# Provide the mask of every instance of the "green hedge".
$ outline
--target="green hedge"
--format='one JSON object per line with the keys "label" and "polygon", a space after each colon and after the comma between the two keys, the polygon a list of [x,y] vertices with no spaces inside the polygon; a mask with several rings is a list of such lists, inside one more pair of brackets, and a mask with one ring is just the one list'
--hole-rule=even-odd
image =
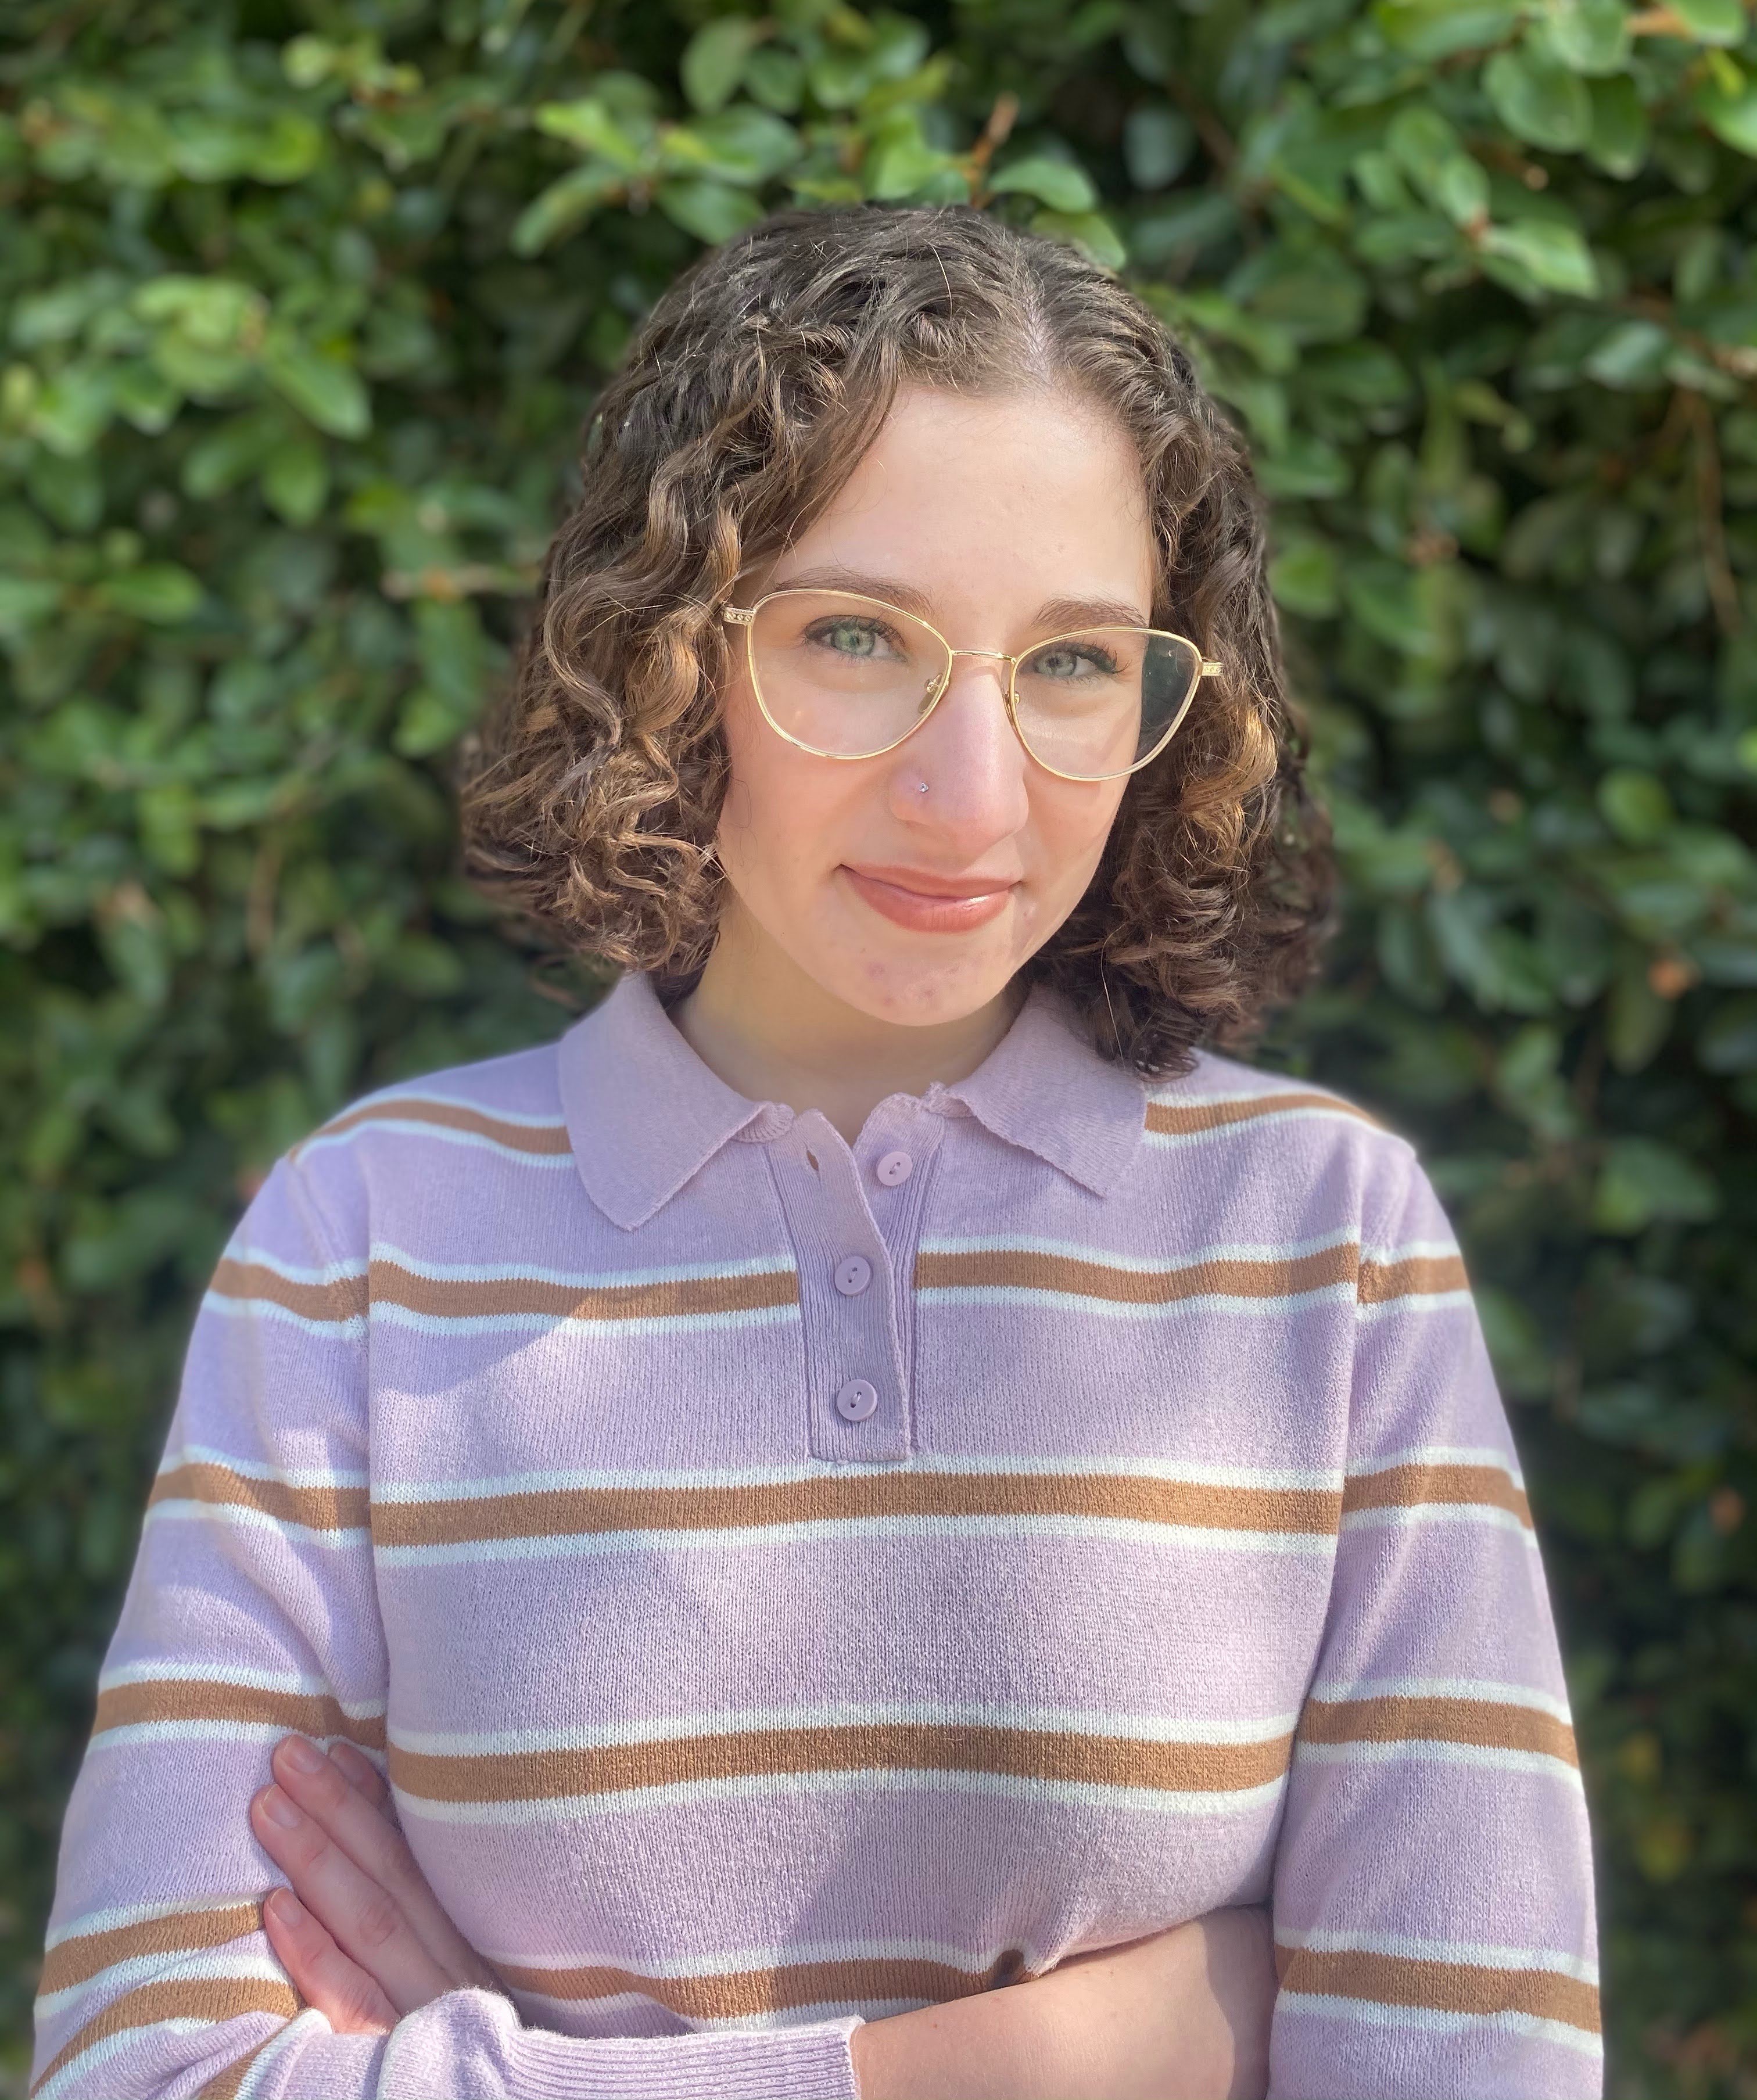
{"label": "green hedge", "polygon": [[689,257],[779,201],[969,197],[1086,245],[1139,282],[1248,432],[1278,515],[1275,584],[1339,830],[1351,909],[1325,986],[1265,1052],[1369,1100],[1418,1140],[1462,1229],[1545,1529],[1600,1837],[1616,2094],[1757,2091],[1757,1601],[1749,1517],[1757,1331],[1757,518],[1756,41],[1739,0],[938,0],[912,15],[788,0],[765,15],[673,0],[12,0],[0,33],[0,1342],[6,2046],[21,2064],[55,1834],[170,1405],[192,1301],[240,1203],[276,1153],[363,1087],[554,1032],[566,1017],[455,876],[449,755],[499,670],[567,485],[591,390],[657,291]]}

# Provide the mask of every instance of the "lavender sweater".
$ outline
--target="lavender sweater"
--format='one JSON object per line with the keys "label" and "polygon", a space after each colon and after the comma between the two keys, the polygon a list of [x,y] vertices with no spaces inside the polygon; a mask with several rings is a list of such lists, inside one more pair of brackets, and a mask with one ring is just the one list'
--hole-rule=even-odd
{"label": "lavender sweater", "polygon": [[[41,2100],[853,2100],[849,2035],[860,2022],[995,1986],[1229,1904],[1270,1904],[1283,1977],[1272,2032],[1274,2097],[1596,2096],[1601,2083],[1589,1836],[1562,1674],[1521,1480],[1454,1236],[1412,1149],[1338,1096],[1214,1056],[1153,1087],[1101,1061],[1041,989],[970,1079],[881,1103],[852,1150],[825,1119],[735,1095],[693,1052],[635,977],[554,1045],[400,1085],[344,1113],[276,1167],[236,1233],[205,1301],[64,1833],[33,2067]],[[440,1901],[511,1992],[452,1992],[377,2037],[338,2035],[295,1994],[261,1930],[260,1899],[279,1879],[246,1820],[273,1741],[289,1729],[352,1740],[386,1767],[404,1831]]]}

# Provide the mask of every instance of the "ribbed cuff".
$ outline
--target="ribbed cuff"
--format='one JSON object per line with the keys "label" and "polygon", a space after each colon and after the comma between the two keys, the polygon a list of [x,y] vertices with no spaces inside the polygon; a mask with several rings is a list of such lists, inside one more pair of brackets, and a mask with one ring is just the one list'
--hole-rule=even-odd
{"label": "ribbed cuff", "polygon": [[652,2040],[584,2039],[526,2027],[507,2040],[510,2089],[522,2100],[859,2100],[850,2045],[852,2032],[863,2021],[850,2016],[801,2027],[684,2035]]}

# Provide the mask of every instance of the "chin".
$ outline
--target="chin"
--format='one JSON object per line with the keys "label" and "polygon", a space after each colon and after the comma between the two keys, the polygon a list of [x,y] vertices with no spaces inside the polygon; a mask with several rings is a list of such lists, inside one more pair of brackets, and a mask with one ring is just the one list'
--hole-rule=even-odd
{"label": "chin", "polygon": [[870,958],[863,972],[849,973],[845,966],[825,981],[847,1004],[876,1018],[905,1026],[931,1026],[960,1021],[986,1007],[1004,990],[1020,964],[1009,955],[937,960]]}

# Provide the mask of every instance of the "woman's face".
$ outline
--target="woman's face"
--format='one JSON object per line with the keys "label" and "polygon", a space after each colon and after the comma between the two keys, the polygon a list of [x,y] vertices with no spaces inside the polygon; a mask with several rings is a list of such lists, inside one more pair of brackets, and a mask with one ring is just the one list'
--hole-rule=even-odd
{"label": "woman's face", "polygon": [[[771,943],[828,994],[859,1012],[896,1024],[952,1022],[986,1006],[1067,918],[1094,874],[1126,781],[1070,782],[1030,758],[1010,726],[1004,702],[1006,665],[981,655],[957,655],[948,688],[929,717],[898,746],[873,758],[838,761],[801,751],[767,726],[752,691],[737,629],[723,714],[731,768],[718,843],[730,891],[720,929],[726,959],[753,961]],[[956,648],[1011,654],[1079,625],[1150,620],[1154,568],[1141,467],[1126,433],[1078,397],[1043,389],[985,399],[916,388],[902,394],[875,442],[825,514],[739,596],[798,584],[863,592],[919,612]],[[969,894],[964,903],[925,894],[951,887]]]}

